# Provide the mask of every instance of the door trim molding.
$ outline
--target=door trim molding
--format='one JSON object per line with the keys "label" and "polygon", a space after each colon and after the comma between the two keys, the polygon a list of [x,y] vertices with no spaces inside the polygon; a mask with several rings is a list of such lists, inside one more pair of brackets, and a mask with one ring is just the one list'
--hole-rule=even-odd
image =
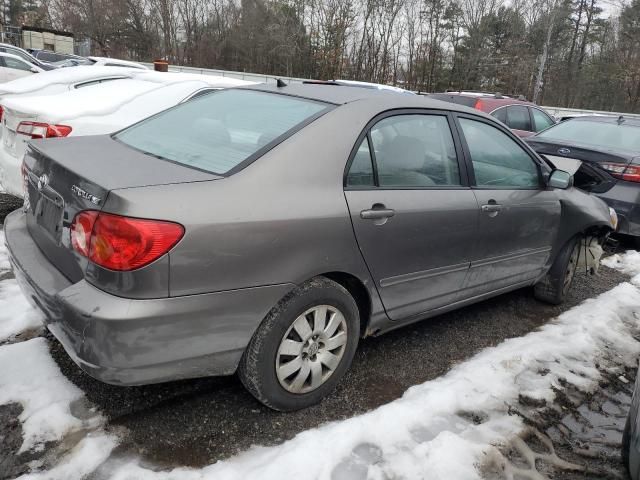
{"label": "door trim molding", "polygon": [[469,269],[470,262],[463,263],[420,271],[381,279],[379,283],[382,288],[395,286],[400,284],[424,279],[461,271]]}
{"label": "door trim molding", "polygon": [[504,255],[492,257],[485,259],[476,261],[471,263],[470,268],[484,267],[489,265],[512,260],[524,257],[545,253],[550,253],[552,249],[551,247],[541,247],[543,248],[532,249],[522,252],[518,252],[511,254]]}

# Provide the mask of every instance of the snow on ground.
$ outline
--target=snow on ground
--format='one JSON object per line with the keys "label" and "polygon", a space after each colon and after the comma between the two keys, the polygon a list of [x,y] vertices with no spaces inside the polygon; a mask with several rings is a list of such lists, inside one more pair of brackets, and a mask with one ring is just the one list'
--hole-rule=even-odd
{"label": "snow on ground", "polygon": [[[41,314],[31,307],[24,296],[23,296],[17,283],[14,279],[6,279],[0,283],[0,343],[18,334],[23,332],[42,328],[42,319]],[[0,255],[0,263],[2,259]]]}
{"label": "snow on ground", "polygon": [[24,409],[20,416],[24,440],[19,453],[33,449],[40,450],[45,442],[58,441],[67,433],[85,428],[98,426],[102,419],[98,416],[86,421],[80,420],[71,414],[71,405],[84,396],[83,392],[65,378],[50,355],[47,341],[40,337],[25,341],[0,347],[0,388],[0,404],[19,403]]}
{"label": "snow on ground", "polygon": [[[81,441],[52,469],[22,478],[38,479],[79,478],[101,464],[100,476],[114,480],[279,479],[283,477],[346,480],[399,478],[464,479],[480,478],[478,467],[524,428],[520,417],[510,414],[509,406],[517,403],[520,396],[549,400],[554,398],[554,389],[568,382],[585,391],[596,390],[603,368],[635,364],[640,354],[640,343],[633,338],[640,330],[640,256],[635,252],[609,258],[605,264],[637,276],[631,283],[625,283],[566,312],[539,330],[483,351],[453,369],[442,377],[411,388],[399,399],[363,415],[300,433],[293,439],[274,447],[255,447],[232,458],[201,469],[180,468],[169,471],[151,471],[136,458],[108,458],[117,441],[114,435],[105,434],[99,421],[92,433]],[[48,353],[46,340],[40,338],[0,347],[0,404],[16,401],[23,405],[24,449],[36,446],[42,441],[55,439],[72,429],[89,428],[70,414],[72,403],[83,396],[60,372]],[[8,302],[0,299],[0,311]]]}
{"label": "snow on ground", "polygon": [[[42,323],[40,314],[28,304],[26,299],[21,292],[17,282],[13,279],[6,279],[0,282],[0,344],[16,335],[29,330],[33,330],[42,328]],[[4,234],[0,229],[0,276],[11,269],[4,243]]]}

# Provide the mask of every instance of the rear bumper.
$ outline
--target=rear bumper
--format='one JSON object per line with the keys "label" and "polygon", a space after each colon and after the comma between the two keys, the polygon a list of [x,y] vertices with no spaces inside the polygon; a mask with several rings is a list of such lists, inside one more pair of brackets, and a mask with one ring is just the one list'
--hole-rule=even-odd
{"label": "rear bumper", "polygon": [[23,192],[21,172],[21,166],[22,160],[10,155],[3,145],[0,145],[0,183],[6,193],[16,196],[21,197],[23,196]]}
{"label": "rear bumper", "polygon": [[243,352],[255,330],[269,311],[294,285],[286,284],[188,296],[145,300],[132,300],[111,295],[84,281],[72,284],[55,268],[41,252],[27,231],[24,213],[16,211],[5,219],[5,236],[14,272],[23,292],[34,305],[44,312],[46,325],[61,343],[72,359],[87,373],[103,382],[121,385],[136,385],[212,375],[226,375],[235,372]]}
{"label": "rear bumper", "polygon": [[619,180],[611,189],[606,192],[596,195],[603,199],[607,204],[615,210],[619,218],[618,233],[636,236],[640,236],[640,184]]}

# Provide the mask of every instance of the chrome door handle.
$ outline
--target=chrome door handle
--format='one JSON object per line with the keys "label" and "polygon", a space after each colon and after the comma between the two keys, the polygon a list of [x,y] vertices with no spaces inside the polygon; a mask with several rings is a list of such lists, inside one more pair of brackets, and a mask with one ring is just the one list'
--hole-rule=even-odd
{"label": "chrome door handle", "polygon": [[484,212],[491,213],[495,212],[496,213],[502,210],[502,205],[496,204],[485,204],[487,205],[482,205],[481,210]]}
{"label": "chrome door handle", "polygon": [[363,219],[367,219],[376,220],[389,218],[395,216],[395,211],[392,209],[381,208],[383,209],[372,209],[364,210],[360,212],[360,217]]}

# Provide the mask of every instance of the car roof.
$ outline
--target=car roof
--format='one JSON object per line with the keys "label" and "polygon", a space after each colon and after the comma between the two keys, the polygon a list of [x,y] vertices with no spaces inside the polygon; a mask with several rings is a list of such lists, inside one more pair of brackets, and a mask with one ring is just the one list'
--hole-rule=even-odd
{"label": "car roof", "polygon": [[640,118],[630,117],[626,117],[623,115],[583,115],[585,116],[574,117],[565,121],[580,122],[587,121],[592,122],[613,124],[614,123],[621,125],[630,126],[640,127]]}
{"label": "car roof", "polygon": [[306,98],[336,105],[340,105],[363,100],[378,102],[384,109],[402,108],[417,108],[455,111],[477,115],[479,111],[465,106],[433,99],[419,95],[410,95],[384,90],[339,85],[328,83],[293,83],[281,87],[271,84],[260,84],[253,86],[240,88],[288,95]]}

